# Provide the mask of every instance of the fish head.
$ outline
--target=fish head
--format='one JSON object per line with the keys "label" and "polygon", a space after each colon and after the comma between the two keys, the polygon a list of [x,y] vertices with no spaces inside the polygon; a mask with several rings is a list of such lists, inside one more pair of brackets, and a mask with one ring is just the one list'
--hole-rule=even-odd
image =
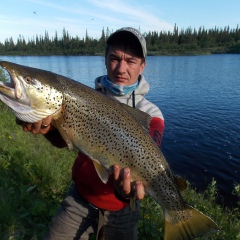
{"label": "fish head", "polygon": [[0,82],[0,100],[10,107],[18,119],[22,120],[22,121],[31,123],[36,122],[50,115],[55,114],[61,110],[62,105],[63,95],[61,91],[53,86],[57,86],[56,80],[56,76],[50,72],[29,67],[24,66],[9,62],[1,61],[0,66],[8,72],[10,76],[10,82]]}

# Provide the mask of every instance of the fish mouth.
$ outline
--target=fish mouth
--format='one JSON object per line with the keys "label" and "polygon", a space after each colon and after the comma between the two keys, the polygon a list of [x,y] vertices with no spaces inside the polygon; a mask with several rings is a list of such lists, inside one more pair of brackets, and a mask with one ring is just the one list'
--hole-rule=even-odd
{"label": "fish mouth", "polygon": [[5,66],[5,62],[0,62],[0,66],[9,73],[10,80],[11,81],[7,82],[0,81],[0,100],[4,102],[7,105],[15,112],[17,112],[23,114],[30,111],[31,109],[29,105],[29,100],[26,96],[25,88],[21,82],[22,78],[20,75],[18,77],[15,71],[9,67]]}
{"label": "fish mouth", "polygon": [[6,66],[5,62],[1,61],[0,64],[1,67],[8,72],[10,78],[10,82],[4,82],[0,81],[0,93],[1,93],[7,97],[14,99],[19,99],[22,97],[23,93],[23,88],[21,84],[21,82],[18,78],[14,70],[9,67]]}
{"label": "fish mouth", "polygon": [[6,97],[13,98],[13,99],[16,98],[15,89],[15,84],[13,80],[13,79],[9,73],[10,77],[10,80],[12,81],[8,82],[4,82],[0,81],[0,93],[6,96]]}

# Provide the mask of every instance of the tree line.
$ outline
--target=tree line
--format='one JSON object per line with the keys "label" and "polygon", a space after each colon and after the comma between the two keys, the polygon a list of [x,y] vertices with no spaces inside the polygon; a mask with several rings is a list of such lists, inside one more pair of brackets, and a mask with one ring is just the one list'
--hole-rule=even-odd
{"label": "tree line", "polygon": [[[147,45],[148,53],[150,55],[198,54],[211,53],[240,53],[240,30],[238,26],[232,30],[230,27],[206,29],[202,26],[198,30],[190,27],[179,30],[175,23],[173,31],[151,31],[143,33],[145,37]],[[65,28],[64,28],[60,37],[56,31],[54,37],[50,37],[46,30],[44,36],[39,36],[37,35],[31,39],[25,40],[24,36],[20,35],[15,43],[12,38],[6,39],[4,43],[0,43],[0,55],[104,55],[106,40],[111,33],[108,28],[106,30],[102,29],[101,37],[99,39],[93,38],[89,36],[87,30],[85,36],[81,38],[77,36],[72,37]]]}

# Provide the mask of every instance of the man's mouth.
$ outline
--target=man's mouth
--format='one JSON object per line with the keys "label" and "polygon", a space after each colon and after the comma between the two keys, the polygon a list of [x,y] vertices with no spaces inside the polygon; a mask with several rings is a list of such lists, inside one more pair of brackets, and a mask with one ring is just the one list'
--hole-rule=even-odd
{"label": "man's mouth", "polygon": [[117,81],[122,82],[126,82],[127,80],[127,78],[121,76],[117,76],[115,77]]}

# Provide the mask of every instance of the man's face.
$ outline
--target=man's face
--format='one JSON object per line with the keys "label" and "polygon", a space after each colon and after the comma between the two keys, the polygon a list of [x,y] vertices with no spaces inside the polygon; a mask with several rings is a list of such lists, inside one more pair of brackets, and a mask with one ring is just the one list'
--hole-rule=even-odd
{"label": "man's face", "polygon": [[145,67],[145,61],[144,61],[139,57],[135,55],[131,49],[124,49],[124,47],[120,45],[112,45],[114,46],[110,46],[108,53],[105,59],[105,62],[107,70],[108,77],[110,81],[114,83],[122,86],[126,86],[134,84],[138,79],[139,76],[143,71]]}

